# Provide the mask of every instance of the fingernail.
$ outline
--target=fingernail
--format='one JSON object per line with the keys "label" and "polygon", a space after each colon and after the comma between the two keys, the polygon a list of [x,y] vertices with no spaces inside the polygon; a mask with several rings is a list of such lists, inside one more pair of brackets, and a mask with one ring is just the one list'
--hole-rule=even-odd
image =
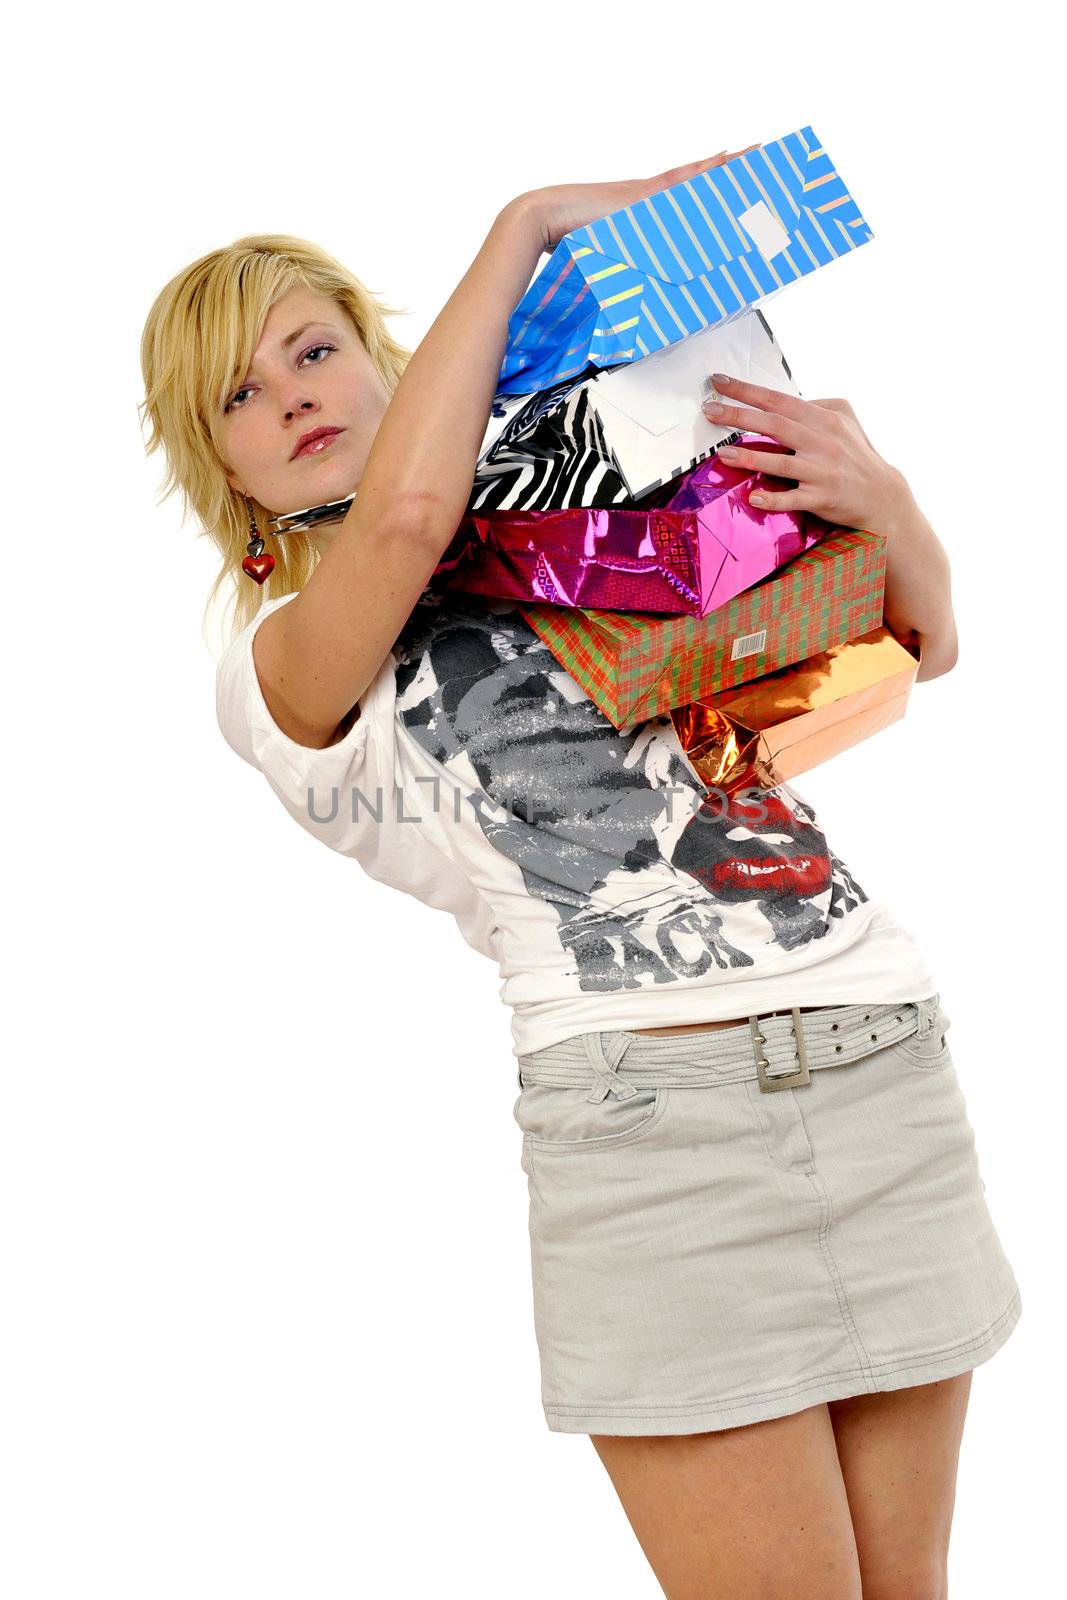
{"label": "fingernail", "polygon": [[707,401],[702,403],[704,410],[715,415],[720,415],[724,412],[725,408],[722,403],[715,401]]}
{"label": "fingernail", "polygon": [[754,492],[749,495],[749,502],[756,505],[762,505],[765,501],[764,495],[758,492]]}
{"label": "fingernail", "polygon": [[721,373],[716,372],[712,374],[713,383],[716,387],[729,386],[735,381],[731,376]]}
{"label": "fingernail", "polygon": [[718,451],[719,457],[728,460],[736,458],[738,453],[736,449],[729,446],[724,446]]}

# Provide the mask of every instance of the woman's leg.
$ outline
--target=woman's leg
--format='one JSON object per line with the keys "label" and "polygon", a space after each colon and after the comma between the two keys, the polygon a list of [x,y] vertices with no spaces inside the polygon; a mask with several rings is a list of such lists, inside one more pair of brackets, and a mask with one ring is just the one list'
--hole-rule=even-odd
{"label": "woman's leg", "polygon": [[856,1536],[864,1600],[942,1600],[947,1593],[947,1558],[960,1446],[972,1376],[970,1370],[957,1377],[893,1391],[867,1394],[827,1403]]}
{"label": "woman's leg", "polygon": [[857,1548],[833,1429],[825,1402],[787,1416],[725,1430],[674,1436],[590,1435],[642,1549],[668,1600],[706,1600],[716,1595],[741,1600],[862,1600]]}

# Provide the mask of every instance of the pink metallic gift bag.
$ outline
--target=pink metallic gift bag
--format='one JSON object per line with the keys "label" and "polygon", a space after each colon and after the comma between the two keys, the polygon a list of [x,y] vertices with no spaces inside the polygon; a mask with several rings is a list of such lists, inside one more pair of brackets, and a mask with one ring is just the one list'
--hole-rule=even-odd
{"label": "pink metallic gift bag", "polygon": [[[788,480],[726,464],[716,454],[633,507],[578,508],[550,511],[500,511],[466,518],[434,574],[434,586],[531,602],[616,611],[659,612],[703,617],[805,551],[829,532],[829,526],[811,513],[761,510],[749,504],[749,495],[756,487],[781,490]],[[748,435],[742,441],[747,448],[781,452],[780,443]]]}

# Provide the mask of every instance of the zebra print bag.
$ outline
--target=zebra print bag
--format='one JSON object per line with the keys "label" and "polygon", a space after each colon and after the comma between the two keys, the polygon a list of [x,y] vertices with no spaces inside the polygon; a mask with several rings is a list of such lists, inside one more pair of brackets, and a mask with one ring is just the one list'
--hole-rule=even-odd
{"label": "zebra print bag", "polygon": [[[583,373],[527,396],[497,396],[486,432],[466,511],[471,514],[500,510],[542,510],[630,505],[701,463],[740,434],[714,428],[700,416],[702,447],[696,449],[687,406],[676,397],[692,390],[692,416],[698,416],[704,378],[714,369],[797,394],[790,369],[764,316],[749,310],[728,324],[719,324],[636,363],[624,363],[618,384],[611,381],[620,368],[587,367]],[[633,449],[634,426],[620,430],[619,387],[628,386],[622,413],[632,404],[634,383],[644,385],[661,417],[675,407],[678,414],[660,434],[641,432],[640,448]]]}

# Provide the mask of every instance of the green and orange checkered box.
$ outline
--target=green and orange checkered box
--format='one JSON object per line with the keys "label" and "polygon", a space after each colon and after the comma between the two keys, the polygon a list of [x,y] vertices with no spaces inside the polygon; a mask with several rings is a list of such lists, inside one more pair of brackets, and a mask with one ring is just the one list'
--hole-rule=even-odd
{"label": "green and orange checkered box", "polygon": [[623,729],[661,713],[749,681],[872,631],[882,624],[886,558],[885,536],[867,531],[839,531],[831,534],[759,583],[703,617],[621,612],[556,606],[544,603],[519,605],[523,615],[559,661],[616,727]]}

